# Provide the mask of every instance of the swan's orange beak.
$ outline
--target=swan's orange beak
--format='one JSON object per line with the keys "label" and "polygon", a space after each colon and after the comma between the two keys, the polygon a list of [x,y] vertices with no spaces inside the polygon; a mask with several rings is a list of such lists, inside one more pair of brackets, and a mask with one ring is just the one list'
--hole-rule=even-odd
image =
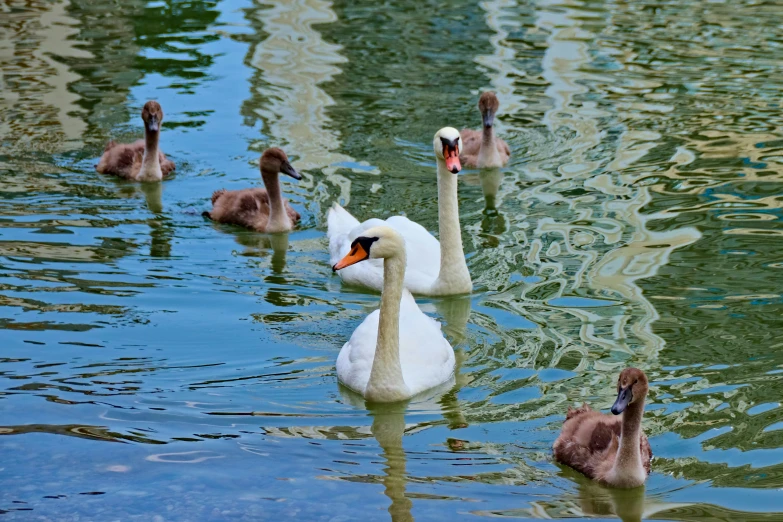
{"label": "swan's orange beak", "polygon": [[356,242],[350,252],[346,256],[333,266],[333,271],[337,271],[344,268],[369,258],[369,253],[364,249],[360,243]]}
{"label": "swan's orange beak", "polygon": [[447,169],[454,174],[456,174],[461,171],[461,166],[459,158],[459,146],[444,145],[443,152],[444,157]]}

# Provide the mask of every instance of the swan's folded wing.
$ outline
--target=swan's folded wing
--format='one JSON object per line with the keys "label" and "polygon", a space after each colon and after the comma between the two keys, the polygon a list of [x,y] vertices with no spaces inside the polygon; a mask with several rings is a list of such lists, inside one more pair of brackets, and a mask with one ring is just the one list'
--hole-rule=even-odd
{"label": "swan's folded wing", "polygon": [[580,444],[576,441],[569,439],[563,440],[559,438],[555,441],[554,452],[555,460],[572,468],[582,473],[590,478],[595,478],[595,469],[593,465],[594,459],[594,455],[589,448]]}
{"label": "swan's folded wing", "polygon": [[649,441],[646,435],[642,433],[640,439],[640,443],[641,457],[643,465],[645,470],[648,475],[651,473],[651,462],[653,455]]}
{"label": "swan's folded wing", "polygon": [[293,208],[288,200],[284,200],[285,209],[288,216],[292,224],[296,224],[300,221],[301,217],[300,213]]}
{"label": "swan's folded wing", "polygon": [[511,156],[511,152],[509,147],[507,143],[503,140],[498,140],[498,144],[497,145],[498,149],[501,154],[505,153],[506,159],[506,160]]}
{"label": "swan's folded wing", "polygon": [[360,226],[358,220],[354,217],[339,204],[334,203],[328,212],[327,217],[327,237],[329,240],[330,264],[334,265],[348,253],[351,241],[349,238],[349,234],[354,227]]}
{"label": "swan's folded wing", "polygon": [[175,163],[167,158],[163,152],[159,151],[158,155],[162,174],[164,177],[168,175],[175,170]]}
{"label": "swan's folded wing", "polygon": [[466,128],[460,131],[460,135],[462,140],[462,150],[460,151],[461,155],[477,155],[480,149],[481,141],[481,132],[472,129]]}
{"label": "swan's folded wing", "polygon": [[[438,275],[440,267],[440,245],[437,239],[422,226],[403,216],[393,216],[386,220],[372,218],[360,223],[341,206],[334,204],[327,216],[330,259],[330,264],[334,265],[349,253],[352,241],[361,236],[369,229],[378,226],[388,226],[393,228],[403,236],[406,246],[407,261],[405,281],[406,287],[417,292],[425,292],[432,286]],[[383,261],[378,259],[371,259],[345,268],[340,271],[341,278],[347,283],[372,288],[379,291],[382,289],[383,275]]]}
{"label": "swan's folded wing", "polygon": [[[361,223],[342,207],[335,203],[330,210],[327,218],[328,228],[327,235],[329,239],[330,265],[334,265],[350,252],[350,244],[365,231],[375,226],[386,225],[385,221],[378,219],[371,219]],[[366,261],[352,265],[340,270],[339,275],[346,283],[363,286],[380,291],[382,287],[383,277],[383,261],[379,259],[371,259]]]}
{"label": "swan's folded wing", "polygon": [[340,205],[335,203],[330,209],[327,216],[327,236],[329,240],[330,260],[332,265],[336,263],[344,257],[350,250],[350,246],[353,240],[362,235],[363,232],[375,226],[385,225],[385,221],[378,219],[371,219],[361,223]]}
{"label": "swan's folded wing", "polygon": [[[414,395],[448,381],[453,375],[455,364],[454,351],[443,335],[439,323],[421,311],[409,291],[404,291],[400,311],[400,359],[403,377],[408,388]],[[380,310],[375,310],[356,328],[351,337],[341,350],[336,363],[337,376],[343,384],[360,393],[364,392],[368,383],[376,350]]]}
{"label": "swan's folded wing", "polygon": [[407,261],[406,270],[406,279],[411,271],[416,271],[429,280],[430,286],[438,276],[440,268],[440,245],[438,240],[421,225],[403,216],[394,216],[387,219],[386,223],[400,233],[405,240]]}
{"label": "swan's folded wing", "polygon": [[453,349],[443,335],[440,323],[423,313],[418,306],[410,292],[404,290],[400,312],[400,355],[403,374],[407,386],[414,395],[448,381],[454,373],[455,357]]}
{"label": "swan's folded wing", "polygon": [[348,342],[345,343],[338,356],[336,364],[337,377],[342,383],[358,393],[364,393],[371,372],[377,341],[379,314],[379,310],[375,310],[356,328]]}
{"label": "swan's folded wing", "polygon": [[138,140],[131,144],[121,144],[111,141],[107,145],[103,154],[100,159],[96,169],[99,173],[115,175],[127,179],[131,179],[141,166],[141,160],[144,150],[144,140]]}
{"label": "swan's folded wing", "polygon": [[327,236],[330,240],[333,236],[340,235],[346,235],[353,229],[360,225],[359,221],[340,205],[335,202],[327,213]]}

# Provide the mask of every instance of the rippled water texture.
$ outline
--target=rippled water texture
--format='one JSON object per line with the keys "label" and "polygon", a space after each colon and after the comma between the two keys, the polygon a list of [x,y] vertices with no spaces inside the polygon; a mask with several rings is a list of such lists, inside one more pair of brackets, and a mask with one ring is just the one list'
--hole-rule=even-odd
{"label": "rippled water texture", "polygon": [[[779,102],[783,88],[783,7],[765,2],[417,1],[163,2],[75,0],[9,1],[0,5],[0,511],[11,520],[371,520],[612,517],[699,521],[757,521],[783,518],[783,349],[781,330],[783,123]],[[337,200],[360,218],[406,213],[432,230],[438,229],[432,136],[440,126],[478,126],[477,93],[492,88],[502,101],[497,128],[515,153],[503,172],[465,171],[458,180],[463,238],[476,289],[470,298],[421,300],[423,308],[443,322],[460,364],[455,388],[403,406],[370,408],[338,386],[333,365],[339,349],[379,297],[343,287],[328,265],[324,213]],[[646,491],[620,492],[601,488],[554,464],[549,452],[567,406],[585,401],[603,409],[611,405],[617,371],[628,364],[643,367],[653,382],[645,424],[656,457]],[[284,146],[305,178],[282,183],[304,221],[290,236],[270,238],[201,218],[213,189],[259,186],[257,158],[270,145]],[[162,147],[178,165],[174,178],[147,187],[100,176],[92,169],[107,139],[130,140],[141,136],[140,107],[152,97],[165,108]]]}

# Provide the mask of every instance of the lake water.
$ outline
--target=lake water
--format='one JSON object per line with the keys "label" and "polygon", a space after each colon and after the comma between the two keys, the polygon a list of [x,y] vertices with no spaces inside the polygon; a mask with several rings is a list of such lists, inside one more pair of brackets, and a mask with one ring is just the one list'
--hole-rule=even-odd
{"label": "lake water", "polygon": [[[783,6],[762,2],[412,1],[170,2],[62,0],[49,2],[9,2],[0,8],[0,440],[0,513],[8,520],[331,520],[480,520],[489,517],[763,521],[783,518],[782,204],[783,158]],[[340,201],[360,219],[404,213],[437,233],[437,201],[431,138],[440,126],[478,127],[477,94],[495,89],[501,101],[497,127],[514,152],[510,166],[499,172],[462,171],[459,184],[463,239],[475,287],[470,298],[419,300],[424,310],[440,320],[458,355],[456,387],[406,405],[371,407],[339,387],[333,366],[340,348],[363,317],[378,305],[378,296],[344,287],[329,266],[324,218],[331,202]],[[601,409],[610,406],[619,369],[632,364],[646,370],[652,383],[644,425],[656,457],[645,491],[613,492],[552,463],[551,448],[568,406],[586,401]],[[305,179],[283,179],[284,191],[304,217],[296,232],[273,239],[201,218],[213,189],[260,186],[257,158],[267,146],[283,146]],[[130,141],[141,136],[140,108],[147,99],[158,99],[165,111],[161,146],[178,165],[174,178],[147,187],[98,175],[93,168],[108,138]]]}

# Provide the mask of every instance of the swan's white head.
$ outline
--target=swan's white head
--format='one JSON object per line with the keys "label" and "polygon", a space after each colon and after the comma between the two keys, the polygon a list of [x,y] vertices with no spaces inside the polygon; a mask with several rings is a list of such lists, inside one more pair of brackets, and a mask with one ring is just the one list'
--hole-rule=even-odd
{"label": "swan's white head", "polygon": [[444,127],[437,132],[434,137],[433,144],[434,151],[437,159],[445,162],[447,169],[454,174],[457,174],[461,169],[459,158],[461,143],[460,133],[455,128],[449,127]]}
{"label": "swan's white head", "polygon": [[404,252],[405,245],[402,236],[392,228],[385,226],[378,226],[367,230],[362,235],[354,240],[351,245],[351,249],[346,256],[333,266],[333,270],[336,271],[365,260],[382,258],[384,259],[399,256],[401,252]]}

